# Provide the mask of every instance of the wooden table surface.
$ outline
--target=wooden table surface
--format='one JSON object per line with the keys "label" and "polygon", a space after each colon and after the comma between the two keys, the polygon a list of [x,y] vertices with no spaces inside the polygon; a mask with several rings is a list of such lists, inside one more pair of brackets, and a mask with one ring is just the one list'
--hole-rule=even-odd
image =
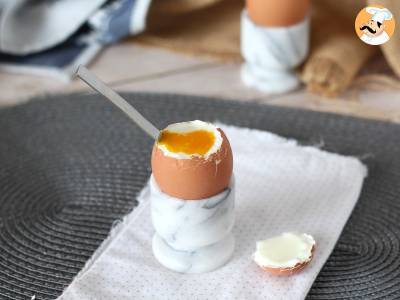
{"label": "wooden table surface", "polygon": [[[142,91],[178,93],[219,97],[225,99],[234,99],[317,110],[391,121],[400,122],[400,90],[391,89],[378,91],[363,89],[351,90],[335,99],[318,96],[308,93],[303,89],[284,95],[272,95],[263,93],[245,86],[240,79],[240,64],[222,64],[202,58],[195,58],[159,49],[140,46],[136,45],[131,42],[126,42],[106,48],[90,65],[90,69],[106,82],[119,91]],[[66,83],[52,78],[5,73],[0,73],[0,108],[25,102],[32,96],[56,93],[67,93],[89,88],[77,80]]]}

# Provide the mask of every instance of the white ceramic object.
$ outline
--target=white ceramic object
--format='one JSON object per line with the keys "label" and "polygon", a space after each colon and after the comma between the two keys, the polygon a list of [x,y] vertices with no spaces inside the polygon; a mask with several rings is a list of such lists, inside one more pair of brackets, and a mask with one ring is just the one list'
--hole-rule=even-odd
{"label": "white ceramic object", "polygon": [[234,238],[231,232],[233,227],[235,218],[234,211],[235,186],[233,176],[229,187],[217,195],[202,200],[184,200],[172,197],[160,191],[152,175],[150,182],[152,222],[156,232],[153,238],[152,248],[156,259],[164,266],[175,271],[185,273],[200,273],[212,271],[222,266],[231,258],[234,248]]}
{"label": "white ceramic object", "polygon": [[245,61],[242,67],[241,73],[242,81],[247,85],[268,93],[282,93],[290,91],[298,87],[300,83],[298,76],[294,72],[294,68],[301,64],[308,53],[309,47],[310,24],[308,16],[300,23],[284,27],[267,27],[259,26],[253,22],[248,16],[246,11],[243,11],[241,18],[241,51]]}

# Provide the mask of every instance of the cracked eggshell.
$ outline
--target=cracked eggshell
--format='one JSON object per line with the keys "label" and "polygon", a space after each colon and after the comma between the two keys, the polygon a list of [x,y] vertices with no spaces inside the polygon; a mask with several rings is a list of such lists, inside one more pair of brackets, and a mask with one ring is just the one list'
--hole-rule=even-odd
{"label": "cracked eggshell", "polygon": [[298,273],[309,264],[313,257],[315,249],[315,245],[314,245],[311,250],[311,254],[308,260],[298,263],[294,266],[293,267],[279,268],[275,268],[263,266],[260,266],[263,270],[276,275],[293,275]]}
{"label": "cracked eggshell", "polygon": [[182,199],[189,200],[195,200],[207,198],[223,191],[229,184],[232,175],[233,163],[232,151],[228,139],[222,130],[218,128],[223,140],[220,149],[206,158],[204,157],[177,158],[169,156],[166,156],[156,143],[153,145],[151,164],[154,177],[161,191],[171,196]]}
{"label": "cracked eggshell", "polygon": [[299,272],[310,263],[314,255],[316,244],[314,239],[311,235],[288,232],[290,233],[285,233],[267,240],[257,242],[257,249],[253,256],[254,260],[263,270],[276,275],[292,275]]}

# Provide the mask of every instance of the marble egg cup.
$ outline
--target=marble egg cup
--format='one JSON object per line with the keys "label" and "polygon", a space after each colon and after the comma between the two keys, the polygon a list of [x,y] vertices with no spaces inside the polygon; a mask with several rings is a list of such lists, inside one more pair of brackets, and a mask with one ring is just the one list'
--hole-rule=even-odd
{"label": "marble egg cup", "polygon": [[296,89],[300,84],[300,80],[293,69],[303,62],[309,51],[310,27],[310,17],[306,16],[303,21],[296,24],[284,27],[270,27],[260,26],[256,24],[251,20],[246,11],[243,11],[241,17],[241,51],[244,58],[245,62],[242,66],[241,73],[242,80],[246,85],[257,89],[267,93],[284,93]]}
{"label": "marble egg cup", "polygon": [[152,222],[156,232],[153,237],[152,244],[153,254],[160,263],[167,268],[177,272],[186,273],[202,273],[212,271],[226,264],[230,259],[234,250],[234,237],[232,233],[235,218],[234,211],[235,185],[233,175],[229,187],[220,193],[209,198],[197,200],[184,200],[172,197],[162,192],[159,188],[152,175],[150,179],[151,207]]}

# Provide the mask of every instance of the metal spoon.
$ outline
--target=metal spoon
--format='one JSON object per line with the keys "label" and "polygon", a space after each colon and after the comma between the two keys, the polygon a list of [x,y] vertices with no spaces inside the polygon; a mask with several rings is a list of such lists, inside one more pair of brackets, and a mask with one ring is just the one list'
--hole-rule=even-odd
{"label": "metal spoon", "polygon": [[121,110],[142,129],[154,139],[158,140],[160,132],[153,124],[149,121],[124,99],[122,97],[109,87],[85,67],[80,65],[77,70],[75,74],[82,80],[92,88],[104,96],[109,100]]}

